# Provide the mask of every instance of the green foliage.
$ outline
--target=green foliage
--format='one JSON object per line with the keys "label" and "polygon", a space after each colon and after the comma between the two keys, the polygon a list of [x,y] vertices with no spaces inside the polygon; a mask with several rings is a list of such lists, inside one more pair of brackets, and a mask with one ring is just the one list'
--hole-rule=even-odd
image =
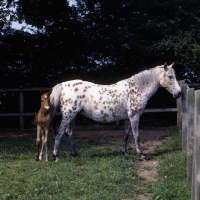
{"label": "green foliage", "polygon": [[[33,87],[36,86],[51,86],[58,82],[76,78],[82,78],[100,83],[112,83],[120,79],[128,77],[133,74],[146,68],[162,64],[167,61],[169,63],[176,62],[177,75],[182,78],[184,77],[191,81],[197,81],[199,69],[199,47],[200,39],[199,34],[200,20],[200,2],[196,0],[192,1],[182,0],[177,0],[168,2],[159,0],[150,1],[128,0],[89,1],[87,0],[77,1],[77,5],[70,7],[67,1],[43,0],[36,1],[28,0],[22,0],[16,1],[11,0],[2,3],[0,25],[2,27],[0,37],[1,41],[0,46],[1,59],[0,64],[0,72],[2,75],[0,82],[1,87],[15,87],[21,85]],[[16,31],[10,28],[10,24],[14,21],[25,22],[38,28],[33,35],[22,30]],[[13,13],[4,7],[9,8],[15,6],[17,13]],[[7,16],[11,16],[9,21]]]}
{"label": "green foliage", "polygon": [[181,137],[178,133],[178,131],[176,131],[173,135],[168,137],[163,143],[163,147],[160,153],[162,152],[161,159],[160,157],[161,162],[158,168],[158,180],[155,184],[153,188],[153,194],[152,199],[155,200],[171,200],[169,199],[178,200],[186,200],[190,199],[191,195],[190,191],[187,185],[186,165],[187,161],[186,156],[187,155],[182,152],[181,141]]}

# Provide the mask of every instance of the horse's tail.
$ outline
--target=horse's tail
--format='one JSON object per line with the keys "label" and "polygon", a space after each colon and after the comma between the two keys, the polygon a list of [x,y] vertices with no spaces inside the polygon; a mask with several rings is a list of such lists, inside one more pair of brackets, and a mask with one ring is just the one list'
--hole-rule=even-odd
{"label": "horse's tail", "polygon": [[52,120],[56,113],[57,109],[60,104],[60,100],[61,86],[62,88],[61,84],[59,84],[55,85],[52,89],[52,91],[50,97],[50,115],[49,120]]}

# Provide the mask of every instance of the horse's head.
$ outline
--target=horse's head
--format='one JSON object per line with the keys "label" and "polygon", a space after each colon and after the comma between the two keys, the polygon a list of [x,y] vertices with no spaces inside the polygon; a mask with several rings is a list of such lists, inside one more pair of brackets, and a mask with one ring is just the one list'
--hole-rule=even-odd
{"label": "horse's head", "polygon": [[172,68],[174,64],[173,62],[172,64],[168,66],[166,62],[161,69],[160,74],[160,85],[165,88],[172,94],[173,94],[174,99],[175,98],[177,98],[181,96],[181,89],[176,79],[176,76],[173,68]]}
{"label": "horse's head", "polygon": [[46,115],[46,112],[47,114],[50,109],[50,97],[51,91],[45,92],[41,90],[40,89],[41,101],[41,108],[43,108]]}

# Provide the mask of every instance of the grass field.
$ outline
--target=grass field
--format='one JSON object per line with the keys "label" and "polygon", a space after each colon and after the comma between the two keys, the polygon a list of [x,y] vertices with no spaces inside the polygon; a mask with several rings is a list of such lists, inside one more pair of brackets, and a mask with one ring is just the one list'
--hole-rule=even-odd
{"label": "grass field", "polygon": [[[120,151],[121,143],[117,142],[107,142],[88,140],[76,140],[76,144],[79,155],[78,157],[74,158],[69,155],[68,147],[66,147],[66,141],[61,142],[60,154],[61,160],[59,163],[55,163],[51,157],[48,163],[35,161],[35,135],[16,138],[9,137],[1,138],[0,142],[0,199],[73,199],[117,199],[134,197],[137,193],[137,186],[143,183],[137,175],[136,170],[138,160],[133,151],[132,152],[130,157],[126,158],[121,155]],[[53,150],[53,137],[50,142],[50,149]]]}
{"label": "grass field", "polygon": [[[80,138],[75,141],[76,148],[79,155],[76,157],[71,157],[64,137],[62,140],[60,148],[60,154],[61,160],[56,164],[51,156],[54,140],[50,137],[50,160],[48,163],[35,161],[35,134],[30,134],[29,136],[17,137],[0,137],[0,200],[11,199],[15,200],[20,199],[28,199],[79,200],[93,200],[104,199],[102,200],[133,199],[137,200],[138,194],[147,193],[153,193],[153,199],[163,199],[167,200],[174,199],[184,199],[182,198],[176,198],[172,195],[167,197],[167,188],[169,183],[164,183],[167,178],[162,179],[164,175],[160,172],[164,171],[165,176],[170,177],[167,173],[167,165],[169,161],[165,159],[170,157],[169,153],[174,154],[178,153],[180,157],[184,157],[180,151],[179,146],[177,150],[177,145],[168,145],[171,137],[167,138],[166,148],[170,146],[169,152],[164,150],[160,159],[164,161],[162,165],[166,168],[159,168],[159,180],[158,185],[152,185],[144,179],[138,176],[137,171],[139,160],[135,153],[134,145],[129,143],[129,147],[130,157],[123,157],[120,151],[121,147],[121,142],[115,140],[115,138],[105,138],[102,140],[91,138]],[[181,168],[173,173],[181,173],[181,183],[186,182],[186,178],[182,171],[186,170],[185,165],[185,158],[181,159],[180,164],[175,165],[174,168]],[[181,187],[181,193],[183,194],[187,184],[178,184],[171,186],[177,187],[177,191]],[[174,182],[177,178],[178,174],[172,180],[169,181]],[[179,164],[179,158],[172,158],[173,162],[177,159]],[[180,144],[180,137],[175,140]],[[158,189],[159,184],[162,187]],[[169,166],[169,171],[172,169]],[[172,192],[171,188],[169,190]]]}

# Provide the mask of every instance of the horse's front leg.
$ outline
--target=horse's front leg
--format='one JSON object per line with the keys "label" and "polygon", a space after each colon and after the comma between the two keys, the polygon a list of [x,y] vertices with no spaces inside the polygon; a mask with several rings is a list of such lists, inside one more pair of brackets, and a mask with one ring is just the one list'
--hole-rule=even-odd
{"label": "horse's front leg", "polygon": [[122,153],[125,155],[128,155],[127,150],[127,143],[129,136],[129,132],[131,128],[131,125],[129,120],[125,120],[125,125],[123,139],[122,149]]}
{"label": "horse's front leg", "polygon": [[60,141],[67,128],[67,127],[70,123],[70,121],[67,117],[63,117],[60,125],[58,133],[55,138],[54,148],[53,155],[55,157],[55,161],[58,162],[59,158],[58,151],[59,153],[59,147]]}
{"label": "horse's front leg", "polygon": [[136,147],[136,151],[139,156],[141,160],[145,160],[145,156],[142,153],[142,151],[140,145],[140,140],[138,128],[139,126],[139,120],[140,116],[137,114],[138,115],[134,115],[134,116],[129,118],[130,120],[132,130],[135,142]]}

